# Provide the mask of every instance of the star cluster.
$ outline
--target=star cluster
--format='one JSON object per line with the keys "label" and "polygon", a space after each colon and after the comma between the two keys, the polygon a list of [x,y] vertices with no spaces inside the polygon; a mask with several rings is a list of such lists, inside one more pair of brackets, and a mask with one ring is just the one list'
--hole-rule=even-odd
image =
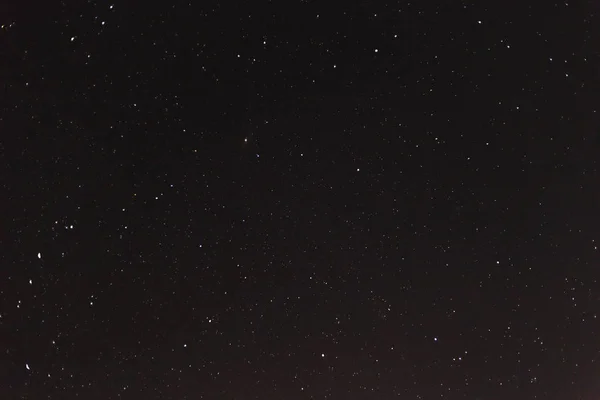
{"label": "star cluster", "polygon": [[1,222],[0,227],[0,397],[8,399],[487,399],[594,399],[600,393],[599,166],[600,8],[592,2],[351,2],[335,5],[317,1],[45,2],[32,11],[27,4],[0,7],[3,91],[0,107]]}

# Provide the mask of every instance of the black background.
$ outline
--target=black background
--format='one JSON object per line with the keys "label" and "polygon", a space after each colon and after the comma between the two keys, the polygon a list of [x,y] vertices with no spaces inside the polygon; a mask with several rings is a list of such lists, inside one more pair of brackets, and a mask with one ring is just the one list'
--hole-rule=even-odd
{"label": "black background", "polygon": [[9,399],[506,399],[595,399],[599,393],[600,299],[597,244],[600,191],[598,181],[599,6],[593,2],[322,2],[72,2],[43,2],[0,6],[0,75],[3,85],[0,120],[0,344],[0,396]]}

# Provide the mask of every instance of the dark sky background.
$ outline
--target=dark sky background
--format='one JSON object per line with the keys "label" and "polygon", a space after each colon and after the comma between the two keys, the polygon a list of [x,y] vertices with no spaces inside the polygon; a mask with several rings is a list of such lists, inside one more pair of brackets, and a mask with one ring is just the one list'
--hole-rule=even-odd
{"label": "dark sky background", "polygon": [[86,1],[14,2],[0,6],[0,395],[1,399],[208,399],[455,400],[599,399],[600,393],[600,171],[600,4],[596,1],[435,1],[381,2],[271,1]]}

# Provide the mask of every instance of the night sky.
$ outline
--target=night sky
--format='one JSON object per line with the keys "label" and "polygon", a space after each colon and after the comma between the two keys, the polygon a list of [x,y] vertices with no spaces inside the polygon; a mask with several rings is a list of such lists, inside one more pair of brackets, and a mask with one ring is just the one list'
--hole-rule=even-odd
{"label": "night sky", "polygon": [[600,398],[600,61],[600,3],[596,1],[413,1],[409,2],[241,1],[14,1],[0,6],[0,352],[0,399],[158,399],[505,400]]}

